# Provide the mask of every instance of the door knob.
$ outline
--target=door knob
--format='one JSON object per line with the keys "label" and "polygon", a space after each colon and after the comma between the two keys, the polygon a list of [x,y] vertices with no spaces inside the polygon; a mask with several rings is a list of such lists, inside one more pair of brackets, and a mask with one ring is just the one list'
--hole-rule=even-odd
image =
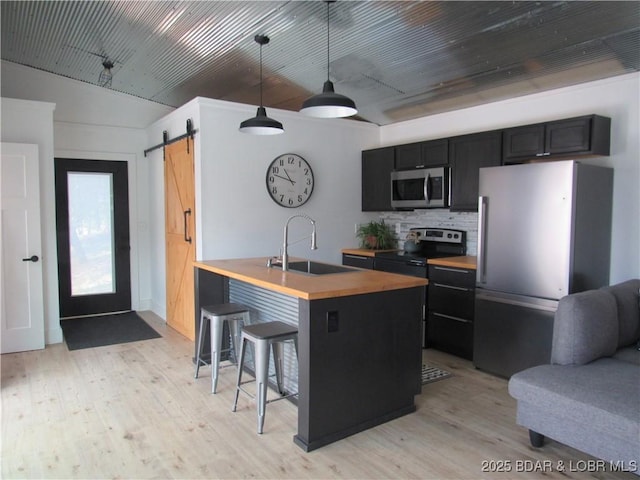
{"label": "door knob", "polygon": [[32,256],[28,258],[23,258],[22,261],[24,262],[29,261],[33,262],[37,262],[39,261],[39,257],[35,255]]}

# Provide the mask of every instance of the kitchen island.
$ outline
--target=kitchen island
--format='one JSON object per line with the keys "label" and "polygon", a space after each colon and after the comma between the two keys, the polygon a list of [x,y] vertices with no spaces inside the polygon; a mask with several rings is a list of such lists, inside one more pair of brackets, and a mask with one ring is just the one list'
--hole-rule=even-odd
{"label": "kitchen island", "polygon": [[345,272],[313,275],[266,266],[266,258],[212,260],[195,262],[196,312],[202,305],[232,300],[250,304],[252,322],[276,319],[298,325],[297,391],[298,429],[293,441],[307,452],[398,417],[415,411],[414,396],[421,392],[421,326],[427,280],[419,278],[348,267]]}

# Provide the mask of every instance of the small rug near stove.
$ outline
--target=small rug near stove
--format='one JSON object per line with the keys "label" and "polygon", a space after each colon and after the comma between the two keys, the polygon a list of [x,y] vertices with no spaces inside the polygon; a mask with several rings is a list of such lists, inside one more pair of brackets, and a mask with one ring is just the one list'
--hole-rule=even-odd
{"label": "small rug near stove", "polygon": [[453,375],[449,372],[426,364],[422,366],[422,384],[426,384],[447,378]]}

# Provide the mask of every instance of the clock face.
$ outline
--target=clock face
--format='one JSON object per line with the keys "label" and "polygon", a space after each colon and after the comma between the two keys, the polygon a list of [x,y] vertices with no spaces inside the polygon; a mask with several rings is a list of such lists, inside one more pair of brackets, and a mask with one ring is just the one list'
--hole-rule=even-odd
{"label": "clock face", "polygon": [[278,204],[284,207],[291,208],[299,207],[308,201],[313,191],[314,185],[314,177],[312,169],[306,160],[297,154],[288,153],[278,156],[272,161],[267,170],[266,177],[266,187],[272,199]]}

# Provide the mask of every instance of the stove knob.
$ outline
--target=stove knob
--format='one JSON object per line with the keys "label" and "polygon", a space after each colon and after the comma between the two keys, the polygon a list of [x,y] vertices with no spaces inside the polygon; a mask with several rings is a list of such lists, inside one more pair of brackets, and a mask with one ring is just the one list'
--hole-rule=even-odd
{"label": "stove knob", "polygon": [[457,234],[454,234],[454,238],[457,239],[458,239],[459,235],[460,234],[455,233]]}
{"label": "stove knob", "polygon": [[448,238],[451,238],[452,236],[451,232],[450,234],[449,232],[447,235]]}

